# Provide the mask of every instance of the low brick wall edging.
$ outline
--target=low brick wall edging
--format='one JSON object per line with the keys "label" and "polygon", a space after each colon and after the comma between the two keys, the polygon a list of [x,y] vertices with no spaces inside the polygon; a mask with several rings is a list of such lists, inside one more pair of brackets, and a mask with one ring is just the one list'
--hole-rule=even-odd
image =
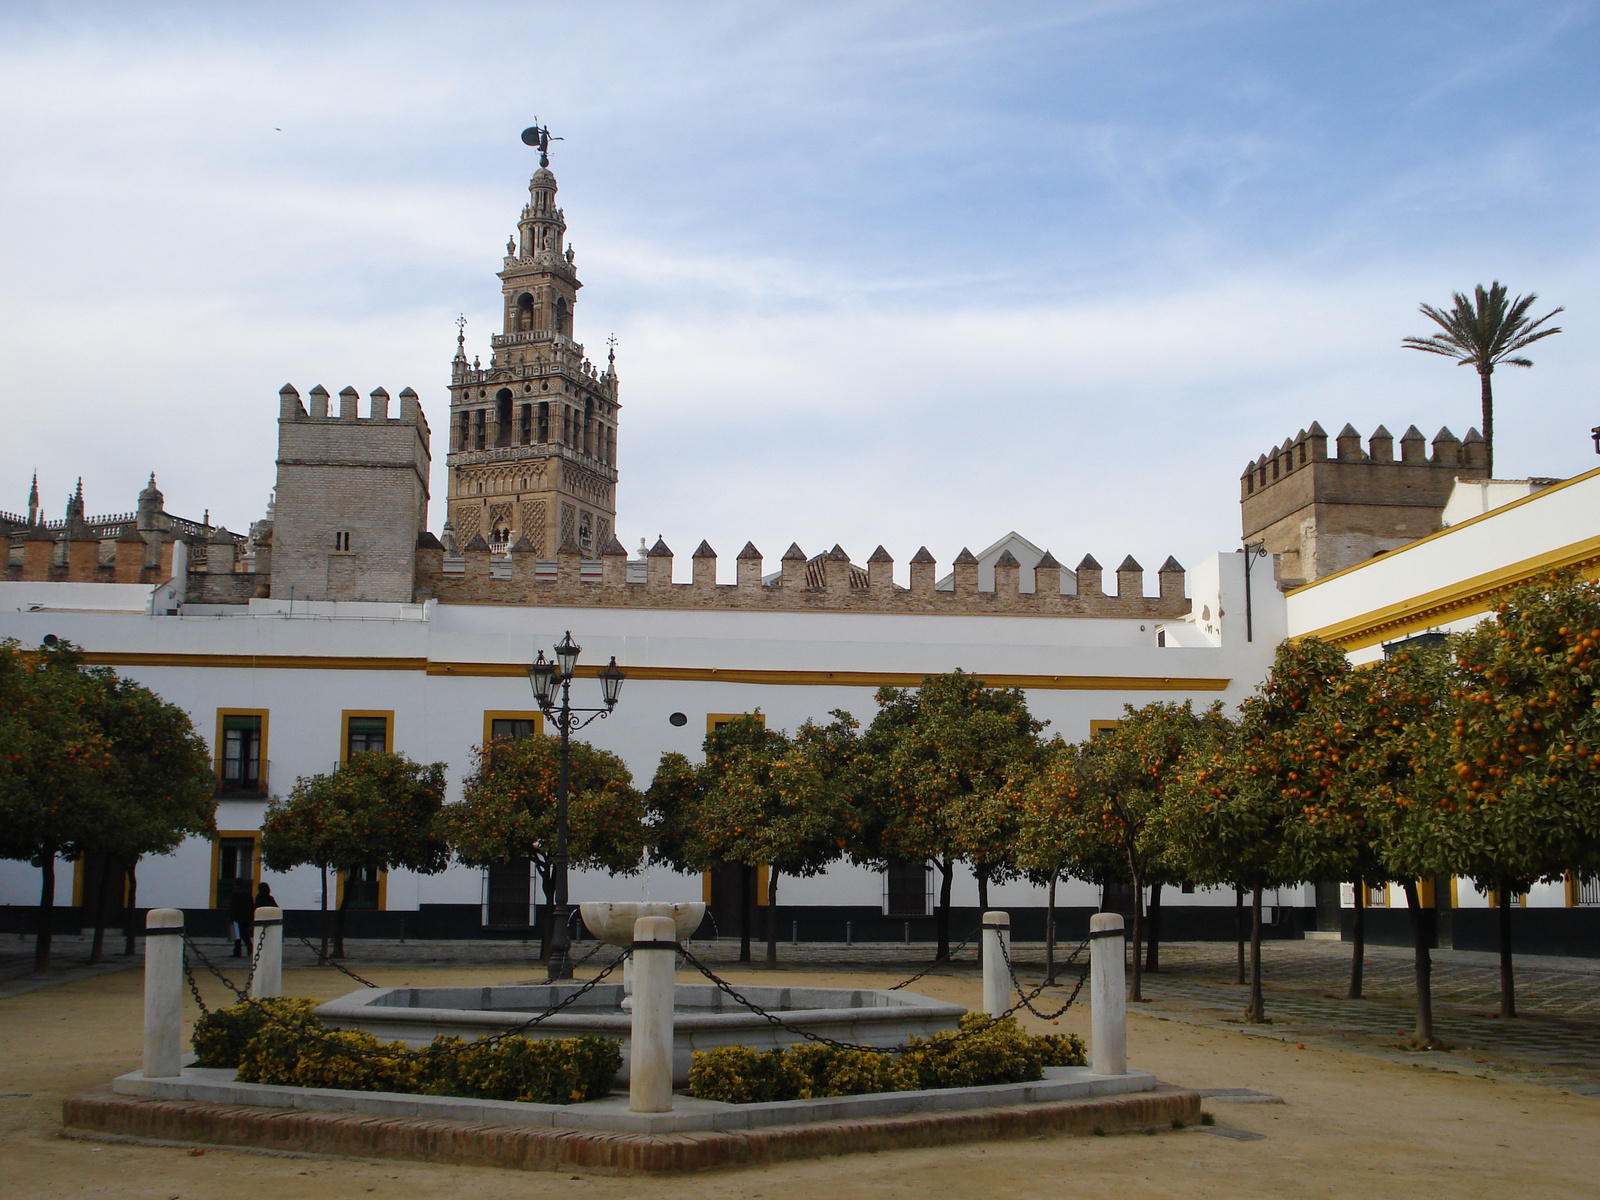
{"label": "low brick wall edging", "polygon": [[1143,1131],[1199,1122],[1202,1099],[1197,1092],[1162,1086],[1151,1092],[1039,1104],[764,1128],[745,1131],[646,1135],[541,1127],[513,1127],[440,1120],[415,1120],[119,1096],[103,1085],[63,1101],[63,1122],[70,1129],[155,1141],[229,1146],[270,1151],[402,1159],[531,1170],[583,1169],[618,1174],[669,1174],[869,1151],[932,1146],[980,1140]]}

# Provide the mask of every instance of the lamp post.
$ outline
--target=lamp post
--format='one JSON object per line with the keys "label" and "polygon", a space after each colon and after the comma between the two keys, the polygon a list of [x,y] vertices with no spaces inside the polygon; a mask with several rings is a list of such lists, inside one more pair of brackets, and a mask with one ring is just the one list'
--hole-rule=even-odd
{"label": "lamp post", "polygon": [[568,888],[568,803],[570,780],[570,735],[593,721],[607,717],[614,710],[625,675],[612,655],[608,666],[600,670],[604,708],[574,708],[570,703],[570,686],[581,647],[574,643],[569,630],[554,648],[555,661],[547,660],[542,650],[527,671],[540,710],[559,730],[559,769],[557,803],[557,838],[554,861],[556,879],[551,948],[546,977],[551,982],[571,978]]}

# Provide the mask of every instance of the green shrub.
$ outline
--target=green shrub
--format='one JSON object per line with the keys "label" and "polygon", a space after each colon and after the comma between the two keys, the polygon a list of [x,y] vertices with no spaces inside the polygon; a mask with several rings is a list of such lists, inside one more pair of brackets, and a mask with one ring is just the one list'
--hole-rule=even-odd
{"label": "green shrub", "polygon": [[462,1096],[498,1100],[560,1104],[577,1103],[602,1097],[610,1093],[621,1065],[620,1041],[587,1036],[564,1039],[537,1040],[510,1036],[493,1045],[463,1043],[459,1038],[440,1036],[429,1048],[455,1051],[422,1061],[417,1090],[425,1094]]}
{"label": "green shrub", "polygon": [[215,1010],[199,1018],[194,1025],[192,1043],[200,1067],[238,1067],[247,1044],[269,1020],[263,1009],[267,1009],[280,1018],[297,1024],[321,1026],[313,1014],[317,1000],[293,997],[279,997],[239,1003],[228,1008]]}
{"label": "green shrub", "polygon": [[691,1095],[731,1103],[749,1103],[1040,1080],[1043,1066],[1084,1065],[1083,1041],[1074,1035],[1029,1036],[1010,1017],[997,1021],[981,1013],[962,1017],[959,1032],[944,1032],[925,1040],[914,1038],[896,1054],[834,1048],[820,1043],[803,1043],[762,1053],[741,1045],[693,1053],[689,1082]]}

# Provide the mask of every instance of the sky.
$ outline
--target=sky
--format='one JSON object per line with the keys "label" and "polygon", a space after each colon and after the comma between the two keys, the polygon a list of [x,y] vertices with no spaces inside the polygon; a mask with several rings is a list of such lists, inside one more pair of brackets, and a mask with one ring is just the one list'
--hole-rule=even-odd
{"label": "sky", "polygon": [[881,543],[901,565],[925,544],[942,565],[1015,529],[1070,565],[1089,552],[1109,568],[1131,553],[1153,575],[1169,553],[1186,565],[1239,544],[1238,479],[1247,462],[1307,426],[1465,431],[1480,422],[1473,372],[1400,347],[1402,336],[1431,332],[1416,308],[1494,279],[1564,311],[1528,369],[1496,373],[1496,474],[1568,476],[1597,465],[1589,432],[1600,418],[1600,3],[1225,2],[562,4],[7,4],[0,18],[0,511],[21,512],[36,469],[48,517],[59,517],[79,475],[90,514],[128,511],[153,470],[173,512],[243,529],[262,516],[273,483],[278,388],[417,389],[435,433],[430,526],[443,525],[449,368],[458,313],[467,316],[468,353],[483,355],[500,316],[499,263],[536,162],[517,134],[536,119],[562,138],[551,151],[582,281],[574,332],[598,362],[614,333],[621,386],[618,532],[628,546],[663,535],[682,561],[706,538],[726,582],[747,539],[774,563],[792,541],[811,554],[840,543],[859,564]]}

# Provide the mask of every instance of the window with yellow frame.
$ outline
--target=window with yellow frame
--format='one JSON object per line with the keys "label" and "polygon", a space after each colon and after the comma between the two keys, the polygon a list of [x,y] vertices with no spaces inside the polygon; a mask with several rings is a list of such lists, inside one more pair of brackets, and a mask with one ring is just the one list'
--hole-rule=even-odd
{"label": "window with yellow frame", "polygon": [[268,790],[268,709],[218,708],[213,758],[217,781],[217,792],[220,797],[254,798],[266,795]]}
{"label": "window with yellow frame", "polygon": [[482,744],[486,746],[496,739],[517,740],[531,735],[543,733],[543,714],[536,710],[488,710],[484,712]]}
{"label": "window with yellow frame", "polygon": [[260,881],[261,870],[259,830],[219,830],[213,837],[211,864],[209,906],[214,909],[229,907],[234,891],[241,881],[248,884],[253,898]]}
{"label": "window with yellow frame", "polygon": [[1092,719],[1090,723],[1090,739],[1115,728],[1120,724],[1120,720],[1114,719]]}
{"label": "window with yellow frame", "polygon": [[729,723],[742,717],[751,716],[765,729],[766,715],[759,712],[753,713],[708,713],[706,717],[706,730],[708,734]]}
{"label": "window with yellow frame", "polygon": [[361,753],[390,751],[394,749],[394,710],[343,710],[341,718],[340,765],[346,764],[353,755]]}

